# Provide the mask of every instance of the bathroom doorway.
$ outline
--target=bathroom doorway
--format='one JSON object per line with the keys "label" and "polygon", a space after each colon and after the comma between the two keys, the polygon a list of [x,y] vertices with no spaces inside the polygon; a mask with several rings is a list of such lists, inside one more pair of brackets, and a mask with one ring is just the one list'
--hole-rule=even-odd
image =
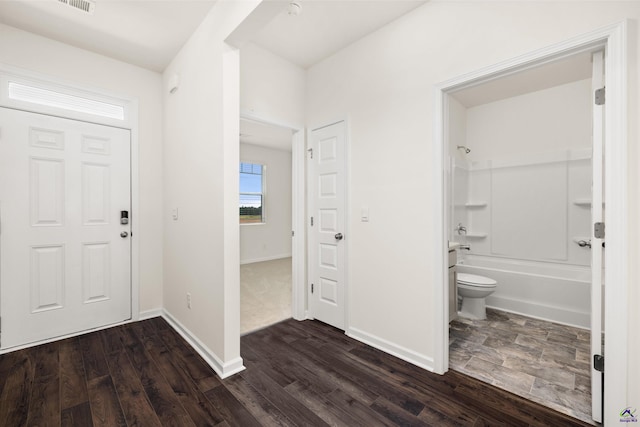
{"label": "bathroom doorway", "polygon": [[[594,267],[589,243],[597,249],[603,248],[592,231],[591,192],[592,156],[588,149],[560,136],[565,131],[543,122],[542,127],[552,128],[551,138],[528,139],[536,133],[525,129],[519,137],[509,139],[508,129],[512,125],[509,114],[517,112],[516,100],[522,101],[528,96],[551,95],[548,91],[555,87],[564,91],[582,90],[590,105],[592,96],[591,76],[576,74],[564,81],[552,80],[564,76],[557,69],[542,79],[545,70],[561,67],[588,55],[584,62],[592,70],[591,55],[605,47],[607,39],[595,36],[585,45],[585,37],[575,43],[582,48],[567,49],[567,44],[557,47],[562,54],[549,55],[551,50],[531,54],[528,61],[522,58],[442,85],[442,112],[443,169],[445,170],[443,187],[445,240],[464,240],[459,242],[471,248],[468,254],[465,252],[461,268],[473,268],[472,273],[484,272],[499,283],[493,297],[486,297],[490,308],[484,325],[462,324],[458,329],[468,328],[476,331],[503,324],[502,336],[490,338],[489,344],[501,344],[502,355],[507,352],[504,341],[521,335],[519,346],[535,342],[535,337],[527,337],[523,329],[528,323],[538,329],[538,337],[549,339],[551,335],[566,344],[566,335],[573,334],[576,339],[595,343],[592,350],[583,341],[580,349],[573,349],[574,357],[579,352],[582,367],[589,367],[589,373],[596,381],[577,381],[573,375],[573,390],[594,390],[593,408],[582,406],[583,413],[576,417],[602,421],[601,377],[598,371],[593,374],[592,354],[601,354],[601,324],[594,322],[597,333],[588,320],[593,312],[589,298],[597,307],[597,298],[590,298],[591,287],[575,298],[571,291],[590,284],[593,279],[603,278],[601,264]],[[456,126],[455,111],[457,108],[466,121],[474,121],[474,132],[492,121],[487,118],[490,110],[503,107],[500,126],[486,129],[492,140],[504,138],[492,151],[466,132],[466,127]],[[554,303],[566,298],[565,307],[549,304],[532,312],[531,295],[518,298],[518,292],[527,289],[526,283],[537,278],[552,278],[554,291],[541,292],[539,297],[551,297]],[[611,180],[624,183],[624,174],[607,167],[607,214],[624,222],[626,215],[621,209],[612,213]],[[448,307],[444,311],[443,372],[460,361],[449,362]],[[504,388],[508,374],[502,363],[485,366],[485,372],[498,373],[488,381]],[[462,202],[446,193],[454,190],[456,176],[467,174],[467,195]],[[615,158],[623,158],[624,146],[607,146],[607,165]],[[614,85],[617,66],[607,67],[607,86]],[[536,108],[547,113],[561,104],[543,103]],[[548,213],[552,211],[563,212],[565,220],[552,221]],[[575,111],[563,108],[560,123],[573,120],[567,116]],[[533,384],[521,393],[535,401]],[[464,157],[475,151],[479,156],[466,166]],[[567,396],[566,390],[551,387],[552,395]],[[607,283],[614,276],[609,267],[614,264],[607,258]],[[593,296],[600,296],[602,288],[596,279]],[[482,341],[488,337],[470,334],[470,341]],[[550,247],[549,243],[563,237],[563,245]],[[514,269],[523,277],[513,277],[505,274]],[[620,107],[615,101],[607,117],[614,117],[613,110]],[[608,49],[608,60],[621,64]],[[591,119],[586,125],[590,147]],[[542,368],[558,368],[558,366],[542,366],[537,373],[547,375]],[[548,149],[523,151],[520,146]],[[586,311],[575,307],[581,298]],[[593,164],[604,164],[594,153]],[[611,134],[621,133],[619,127],[606,137],[612,142]],[[621,381],[622,376],[609,377],[611,382]],[[535,77],[547,82],[536,87]],[[586,187],[587,197],[577,196]],[[540,290],[537,287],[528,287],[534,294]],[[565,329],[554,331],[552,323]],[[477,368],[490,358],[487,354]],[[512,228],[500,229],[506,222]],[[610,251],[610,237],[608,234],[607,250]],[[519,364],[512,361],[508,363],[514,368]],[[494,99],[482,99],[483,93]],[[569,324],[579,328],[570,331]],[[449,293],[442,288],[443,297]]]}
{"label": "bathroom doorway", "polygon": [[498,386],[585,421],[591,420],[590,366],[589,362],[590,294],[590,247],[578,245],[590,241],[591,203],[592,52],[585,52],[545,66],[552,70],[535,69],[510,78],[522,81],[511,90],[502,89],[508,82],[494,82],[450,94],[448,99],[450,128],[449,149],[451,156],[451,211],[453,228],[448,241],[459,243],[457,269],[458,277],[485,277],[497,282],[494,291],[484,299],[489,307],[486,320],[476,320],[486,312],[467,313],[470,297],[463,288],[465,306],[450,324],[450,368]]}

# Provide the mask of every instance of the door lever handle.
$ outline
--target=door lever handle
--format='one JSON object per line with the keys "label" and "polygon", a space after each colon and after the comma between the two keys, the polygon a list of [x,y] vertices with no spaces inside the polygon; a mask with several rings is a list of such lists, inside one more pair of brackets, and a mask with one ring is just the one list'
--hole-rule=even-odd
{"label": "door lever handle", "polygon": [[344,237],[342,233],[338,233],[334,235],[335,239],[339,241],[343,239],[343,237]]}
{"label": "door lever handle", "polygon": [[581,240],[576,243],[581,247],[586,247],[591,248],[591,241],[590,241]]}

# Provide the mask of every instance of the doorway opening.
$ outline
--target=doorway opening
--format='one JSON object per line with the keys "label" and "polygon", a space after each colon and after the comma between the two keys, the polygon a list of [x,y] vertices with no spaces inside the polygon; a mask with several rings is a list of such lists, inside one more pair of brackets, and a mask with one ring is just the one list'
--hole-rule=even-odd
{"label": "doorway opening", "polygon": [[[551,64],[451,94],[448,99],[449,145],[451,163],[449,216],[453,225],[448,236],[457,257],[454,269],[458,287],[461,310],[454,306],[449,315],[459,312],[450,323],[450,367],[585,421],[591,420],[590,353],[591,249],[579,242],[590,242],[592,183],[592,73],[591,52],[585,52]],[[467,278],[476,276],[497,282],[483,299],[490,308],[481,313],[469,306],[475,286]]]}
{"label": "doorway opening", "polygon": [[298,309],[296,301],[300,262],[304,262],[304,253],[297,253],[296,241],[304,238],[304,233],[296,237],[297,210],[296,206],[297,172],[295,155],[298,151],[299,130],[246,113],[241,113],[240,130],[240,276],[241,297],[240,331],[243,335],[295,316]]}
{"label": "doorway opening", "polygon": [[[459,353],[449,349],[449,313],[458,309],[456,300],[449,306],[450,289],[460,289],[460,279],[450,279],[447,241],[454,241],[464,260],[461,266],[462,274],[489,277],[498,284],[485,297],[487,305],[502,311],[487,310],[487,320],[452,323],[453,347],[461,329],[477,332],[467,338],[488,342],[487,356],[463,367],[493,373],[484,378],[503,388],[510,373],[528,370],[532,384],[520,394],[542,403],[531,396],[537,381],[539,393],[548,366],[533,368],[522,360],[533,355],[515,354],[532,342],[559,338],[546,350],[549,354],[568,342],[570,334],[581,348],[566,346],[566,354],[573,352],[573,362],[564,362],[564,369],[573,375],[573,391],[591,390],[593,406],[582,404],[583,414],[569,414],[585,420],[602,421],[610,406],[625,400],[612,390],[626,383],[626,368],[609,366],[604,389],[608,391],[603,403],[602,373],[595,369],[592,356],[602,354],[601,322],[606,319],[606,346],[626,351],[626,346],[615,328],[627,329],[626,318],[614,315],[612,294],[626,295],[626,281],[615,270],[626,263],[626,258],[615,260],[612,253],[621,254],[626,244],[623,231],[627,216],[623,202],[626,182],[623,91],[624,57],[620,48],[624,24],[619,24],[448,82],[440,86],[436,138],[436,145],[442,149],[437,168],[442,171],[443,227],[442,245],[439,249],[443,267],[438,276],[445,286],[439,290],[441,335],[436,343],[443,353],[434,361],[437,373],[460,365]],[[607,58],[602,86],[613,91],[614,99],[609,98],[604,113],[600,112],[600,120],[606,120],[605,132],[599,135],[604,142],[604,160],[597,155],[597,106],[587,115],[594,123],[593,150],[570,144],[575,130],[561,141],[552,141],[562,132],[554,127],[550,138],[534,140],[536,131],[523,127],[518,138],[508,137],[497,148],[474,139],[491,120],[487,114],[493,109],[502,108],[502,122],[491,127],[481,139],[499,141],[516,118],[509,116],[517,110],[516,100],[529,96],[524,93],[513,95],[508,107],[504,92],[527,88],[530,93],[531,76],[553,70],[547,77],[557,78],[563,74],[555,68],[603,50]],[[597,169],[606,171],[600,178],[607,206],[606,215],[617,230],[607,234],[607,255],[604,273],[606,289],[601,285],[602,269],[586,252],[590,243],[601,250],[602,243],[592,224],[594,215],[602,205],[590,192],[592,177],[596,188]],[[551,85],[567,90],[582,87],[590,108],[593,103],[591,81],[574,74],[574,78]],[[562,304],[550,304],[536,312],[530,303],[535,297],[545,297],[556,303],[566,297],[565,310],[558,310]],[[494,98],[467,109],[464,104],[484,92]],[[459,126],[461,113],[469,113],[465,123],[473,121],[474,135],[464,134],[466,128]],[[589,367],[590,381],[575,370],[578,355],[583,368]],[[582,281],[590,288],[580,296],[573,292],[577,281]],[[540,293],[541,286],[526,287],[537,275],[543,285],[552,287]],[[544,103],[537,107],[545,113],[558,106]],[[570,393],[550,385],[557,398]],[[550,220],[548,213],[558,210],[561,220]],[[531,96],[545,93],[545,87],[535,87]],[[528,336],[525,331],[527,324],[534,326],[534,336]],[[559,123],[564,124],[573,111],[565,111]],[[497,355],[502,361],[493,365],[487,359]],[[599,298],[606,294],[603,317]],[[463,190],[464,196],[454,196],[456,185]],[[585,126],[591,143],[591,121]],[[588,197],[576,196],[587,187]],[[567,277],[560,274],[563,269],[571,271]],[[559,245],[546,244],[563,238]],[[571,330],[566,324],[582,327]],[[496,329],[499,335],[487,338]],[[508,275],[516,269],[520,276]],[[535,152],[546,144],[547,150]],[[469,160],[470,152],[478,157]],[[519,81],[524,75],[530,80]]]}

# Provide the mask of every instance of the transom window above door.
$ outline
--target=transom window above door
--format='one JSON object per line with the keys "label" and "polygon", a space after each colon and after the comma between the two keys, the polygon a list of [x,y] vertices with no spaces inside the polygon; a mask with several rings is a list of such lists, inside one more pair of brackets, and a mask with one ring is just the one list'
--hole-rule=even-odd
{"label": "transom window above door", "polygon": [[0,63],[0,106],[26,111],[76,120],[122,128],[130,128],[137,119],[137,102],[109,95],[98,90],[86,89],[59,82],[47,76],[5,65]]}
{"label": "transom window above door", "polygon": [[239,206],[240,224],[258,224],[266,222],[264,209],[265,165],[259,164],[240,162],[240,201]]}

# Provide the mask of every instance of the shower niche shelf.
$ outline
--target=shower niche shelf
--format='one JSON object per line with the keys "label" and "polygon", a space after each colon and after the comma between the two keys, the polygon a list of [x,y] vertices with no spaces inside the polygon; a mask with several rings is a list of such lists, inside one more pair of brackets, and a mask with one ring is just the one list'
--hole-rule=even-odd
{"label": "shower niche shelf", "polygon": [[469,232],[464,235],[468,238],[475,239],[483,239],[487,237],[488,235],[487,233],[477,232]]}
{"label": "shower niche shelf", "polygon": [[[582,207],[591,207],[592,203],[591,199],[587,198],[578,198],[580,199],[575,199],[573,202],[574,205]],[[603,203],[603,208],[604,206],[604,201]]]}
{"label": "shower niche shelf", "polygon": [[487,206],[487,202],[479,201],[477,202],[469,202],[465,203],[465,207],[470,208],[482,208]]}

